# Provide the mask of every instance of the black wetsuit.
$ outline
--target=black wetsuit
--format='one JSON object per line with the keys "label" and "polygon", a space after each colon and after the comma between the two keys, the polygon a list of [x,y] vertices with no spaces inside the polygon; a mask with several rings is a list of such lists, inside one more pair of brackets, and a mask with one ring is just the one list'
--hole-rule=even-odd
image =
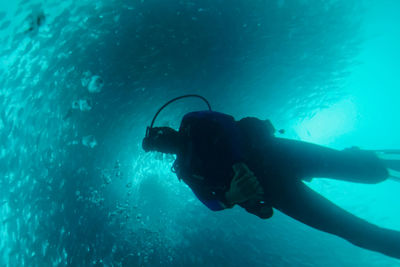
{"label": "black wetsuit", "polygon": [[381,228],[355,216],[344,210],[309,188],[301,180],[310,180],[315,177],[330,178],[353,182],[373,184],[386,180],[389,172],[383,163],[374,153],[357,149],[349,149],[340,151],[309,143],[287,139],[277,138],[273,135],[273,128],[269,121],[264,121],[254,118],[245,118],[237,122],[230,115],[205,111],[186,114],[182,121],[180,132],[185,138],[185,149],[183,153],[178,155],[174,167],[178,177],[187,183],[199,199],[212,210],[222,210],[227,203],[223,195],[229,188],[230,182],[233,177],[232,165],[239,162],[244,162],[257,177],[264,191],[264,200],[255,202],[239,204],[248,211],[257,215],[262,218],[269,218],[273,213],[263,212],[268,207],[272,207],[312,227],[341,237],[360,247],[380,252],[393,257],[400,258],[400,232]]}

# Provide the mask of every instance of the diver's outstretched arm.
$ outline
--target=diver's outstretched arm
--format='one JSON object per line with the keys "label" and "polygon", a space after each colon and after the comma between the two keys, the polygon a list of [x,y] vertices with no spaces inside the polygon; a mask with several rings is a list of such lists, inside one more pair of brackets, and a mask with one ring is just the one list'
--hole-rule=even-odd
{"label": "diver's outstretched arm", "polygon": [[274,197],[272,200],[273,207],[293,218],[319,230],[339,236],[360,247],[385,254],[385,255],[400,259],[400,232],[392,230],[381,228],[351,214],[328,200],[301,182],[287,184],[276,184],[274,190],[280,191],[279,197]]}

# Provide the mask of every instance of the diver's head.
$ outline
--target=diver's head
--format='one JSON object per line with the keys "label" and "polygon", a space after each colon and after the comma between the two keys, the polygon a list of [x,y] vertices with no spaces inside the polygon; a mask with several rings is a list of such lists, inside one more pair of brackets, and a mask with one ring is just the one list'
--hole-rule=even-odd
{"label": "diver's head", "polygon": [[142,144],[142,148],[147,152],[152,151],[156,151],[164,153],[173,154],[178,154],[181,150],[183,143],[181,136],[178,131],[168,127],[154,127],[152,128],[148,128],[146,136],[143,140]]}

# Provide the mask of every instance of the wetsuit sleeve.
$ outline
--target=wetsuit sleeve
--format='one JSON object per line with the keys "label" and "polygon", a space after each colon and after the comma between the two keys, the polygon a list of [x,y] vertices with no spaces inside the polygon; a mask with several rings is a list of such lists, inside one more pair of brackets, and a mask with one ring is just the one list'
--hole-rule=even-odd
{"label": "wetsuit sleeve", "polygon": [[192,191],[199,200],[206,206],[211,210],[215,211],[219,211],[227,208],[231,208],[233,206],[228,205],[224,195],[226,193],[222,190],[211,191],[213,190],[211,189],[206,187],[193,184],[189,184],[191,183],[187,181],[184,182],[190,187]]}
{"label": "wetsuit sleeve", "polygon": [[219,211],[225,209],[226,207],[223,203],[216,199],[205,199],[200,196],[196,191],[192,189],[193,192],[200,201],[211,210],[214,211]]}

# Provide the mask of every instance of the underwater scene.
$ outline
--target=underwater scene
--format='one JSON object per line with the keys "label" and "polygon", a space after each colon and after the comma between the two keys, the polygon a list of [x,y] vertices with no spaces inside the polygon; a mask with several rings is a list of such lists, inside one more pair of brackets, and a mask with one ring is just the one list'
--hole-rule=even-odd
{"label": "underwater scene", "polygon": [[[263,218],[237,205],[212,210],[187,182],[177,178],[174,153],[145,152],[141,144],[148,128],[160,107],[173,98],[190,94],[201,95],[209,101],[213,111],[228,114],[238,121],[248,116],[271,121],[277,138],[305,141],[338,150],[375,150],[400,149],[400,0],[71,0],[0,0],[0,266],[241,266],[283,266],[312,267],[360,266],[367,267],[400,266],[400,180],[390,178],[374,183],[362,183],[314,177],[296,184],[359,218],[361,227],[346,230],[340,213],[325,218],[338,231],[331,233],[310,223],[329,211],[330,206],[315,213],[292,194],[296,214],[308,214],[309,220],[294,216],[273,205],[273,217]],[[209,109],[203,100],[191,97],[171,103],[159,113],[153,127],[169,127],[178,131],[184,114]],[[392,229],[391,233],[377,243],[369,238],[369,227],[377,232]],[[351,241],[344,237],[363,232],[367,241]],[[249,177],[257,181],[257,173],[250,165]],[[287,172],[297,169],[296,164],[287,163]],[[358,168],[373,167],[363,163]]]}

